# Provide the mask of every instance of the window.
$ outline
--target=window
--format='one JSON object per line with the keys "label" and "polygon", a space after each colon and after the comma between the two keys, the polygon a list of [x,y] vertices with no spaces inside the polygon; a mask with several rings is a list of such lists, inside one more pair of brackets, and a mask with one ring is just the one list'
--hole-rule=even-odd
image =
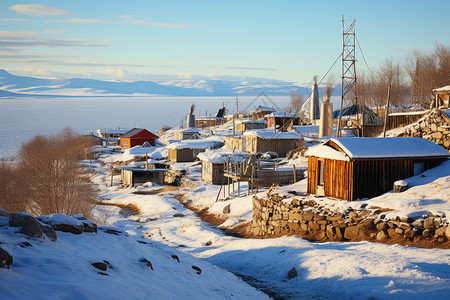
{"label": "window", "polygon": [[324,161],[320,161],[319,159],[318,170],[318,185],[323,186],[324,184]]}

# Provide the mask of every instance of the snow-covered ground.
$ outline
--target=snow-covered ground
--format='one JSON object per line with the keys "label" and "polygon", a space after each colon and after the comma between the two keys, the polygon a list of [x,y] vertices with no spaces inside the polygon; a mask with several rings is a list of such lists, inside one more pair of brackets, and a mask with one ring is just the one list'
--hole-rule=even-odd
{"label": "snow-covered ground", "polygon": [[[172,191],[155,194],[141,195],[133,194],[136,189],[120,189],[102,184],[102,175],[96,178],[102,189],[102,197],[116,203],[133,203],[141,209],[142,215],[124,217],[118,214],[110,214],[108,221],[135,237],[143,237],[174,247],[183,252],[208,261],[241,276],[262,290],[274,292],[276,296],[286,298],[347,299],[401,299],[444,298],[450,293],[450,250],[442,249],[425,249],[365,242],[330,243],[312,243],[297,237],[285,237],[270,239],[245,239],[227,235],[219,229],[200,220],[194,213],[182,206],[176,198],[178,194]],[[436,168],[425,172],[426,177],[417,176],[408,180],[411,188],[401,195],[389,193],[369,200],[353,202],[337,201],[323,199],[336,209],[345,209],[349,206],[357,206],[365,203],[394,209],[391,214],[405,215],[422,213],[439,209],[448,215],[448,191],[450,179],[450,161]],[[221,215],[225,206],[230,205],[230,213],[226,215],[229,219],[220,227],[232,226],[252,219],[252,197],[247,195],[247,185],[241,184],[242,197],[229,200],[216,202],[220,187],[196,181],[197,189],[184,188],[179,190],[192,205],[200,207],[209,207],[208,212]],[[301,192],[306,190],[306,182],[302,181],[293,185],[280,188],[281,193],[293,190]],[[288,279],[288,273],[293,267],[299,276]],[[198,173],[199,169],[191,168],[188,163],[182,167],[194,173]],[[159,187],[150,187],[148,191],[155,190]],[[190,174],[191,178],[199,178],[194,174]],[[222,189],[219,199],[224,197]],[[137,221],[142,228],[136,227]]]}
{"label": "snow-covered ground", "polygon": [[[85,233],[78,235],[58,232],[57,242],[27,240],[6,226],[5,220],[0,225],[0,245],[14,255],[14,262],[10,270],[0,269],[0,298],[62,298],[67,299],[120,298],[193,299],[227,298],[246,299],[264,299],[268,296],[249,286],[228,271],[235,273],[256,287],[274,297],[300,299],[446,299],[450,293],[450,249],[425,249],[365,242],[337,242],[315,243],[291,236],[269,239],[245,239],[227,234],[220,229],[251,221],[252,215],[252,195],[247,195],[247,184],[241,183],[240,197],[229,199],[229,194],[218,186],[200,182],[200,167],[198,162],[173,164],[173,169],[187,171],[186,177],[193,183],[191,187],[169,188],[152,184],[134,188],[119,188],[120,176],[115,176],[111,187],[108,167],[111,162],[133,158],[134,153],[103,156],[100,162],[84,162],[97,174],[92,179],[99,189],[99,197],[105,205],[96,205],[93,218],[100,225],[113,226],[127,234],[110,235],[99,229],[99,234]],[[390,208],[389,216],[420,216],[429,212],[450,216],[450,160],[439,166],[420,175],[407,179],[410,189],[400,194],[386,193],[375,198],[352,202],[340,201],[323,198],[314,200],[337,210],[344,210],[351,206],[355,208],[364,204]],[[197,215],[180,203],[179,199],[200,209],[207,208],[209,213],[228,218],[219,228],[202,221]],[[111,263],[107,276],[98,275],[90,263],[105,260]],[[291,191],[306,192],[306,179],[295,184],[279,188],[280,193]],[[282,161],[286,165],[307,166],[304,156]],[[157,159],[167,155],[161,147],[150,151],[147,157]],[[134,215],[116,204],[133,204],[141,211]],[[153,271],[138,261],[143,257],[153,264]],[[17,246],[24,241],[29,241],[33,247]],[[192,268],[193,264],[201,269],[200,275]],[[178,255],[180,263],[176,262],[170,255]],[[230,213],[223,213],[227,205]],[[288,273],[298,275],[290,279]]]}

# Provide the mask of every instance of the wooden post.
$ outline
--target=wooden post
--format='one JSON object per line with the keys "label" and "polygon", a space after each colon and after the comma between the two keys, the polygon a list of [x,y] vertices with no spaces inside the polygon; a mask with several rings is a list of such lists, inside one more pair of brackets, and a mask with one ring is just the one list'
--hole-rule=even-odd
{"label": "wooden post", "polygon": [[294,163],[293,168],[293,173],[294,183],[298,182],[297,181],[296,174],[296,168]]}
{"label": "wooden post", "polygon": [[237,182],[238,188],[238,197],[240,197],[240,181]]}
{"label": "wooden post", "polygon": [[113,185],[113,171],[114,169],[112,164],[111,163],[110,169],[111,175],[111,179],[110,184],[112,188]]}
{"label": "wooden post", "polygon": [[387,136],[386,135],[386,130],[387,126],[388,116],[390,101],[390,94],[391,84],[389,84],[388,88],[387,101],[387,105],[385,111],[385,117],[384,124],[383,137]]}
{"label": "wooden post", "polygon": [[235,198],[235,193],[234,180],[232,182],[233,198]]}

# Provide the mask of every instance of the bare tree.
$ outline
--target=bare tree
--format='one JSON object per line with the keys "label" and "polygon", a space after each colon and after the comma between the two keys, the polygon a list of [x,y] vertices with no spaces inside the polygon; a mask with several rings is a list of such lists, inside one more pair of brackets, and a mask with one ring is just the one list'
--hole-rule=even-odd
{"label": "bare tree", "polygon": [[23,174],[20,173],[19,169],[15,163],[9,162],[0,162],[0,209],[11,212],[21,212],[26,210],[26,199],[29,191],[28,186],[25,181]]}
{"label": "bare tree", "polygon": [[93,190],[87,179],[88,173],[78,161],[85,151],[80,151],[84,141],[83,137],[75,136],[69,131],[65,131],[53,137],[38,136],[22,146],[20,153],[21,162],[20,167],[27,176],[27,181],[29,185],[31,193],[29,195],[27,203],[27,211],[35,215],[57,213],[64,213],[70,215],[81,213],[88,217],[95,201],[93,201],[94,194]]}
{"label": "bare tree", "polygon": [[291,99],[288,105],[288,109],[292,111],[293,112],[299,111],[305,101],[305,97],[297,93],[291,93],[290,96]]}
{"label": "bare tree", "polygon": [[450,47],[440,44],[436,44],[433,52],[429,54],[425,54],[418,51],[415,51],[412,56],[408,58],[405,65],[405,69],[411,82],[413,103],[427,106],[431,100],[432,96],[432,90],[450,84]]}

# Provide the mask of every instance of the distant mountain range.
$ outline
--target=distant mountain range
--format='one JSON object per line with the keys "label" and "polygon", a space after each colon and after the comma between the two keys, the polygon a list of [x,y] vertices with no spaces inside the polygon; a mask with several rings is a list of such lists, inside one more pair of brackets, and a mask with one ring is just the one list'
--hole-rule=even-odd
{"label": "distant mountain range", "polygon": [[[4,70],[0,69],[0,97],[10,97],[49,96],[54,97],[79,96],[142,96],[151,95],[174,96],[255,96],[263,92],[268,95],[279,96],[286,96],[292,93],[297,93],[306,96],[310,94],[311,88],[310,84],[300,85],[296,83],[273,80],[230,81],[222,80],[172,80],[150,81],[105,81],[90,79],[75,78],[69,79],[46,79],[13,75]],[[333,95],[338,95],[341,89],[335,87]],[[322,94],[322,87],[320,91]]]}

